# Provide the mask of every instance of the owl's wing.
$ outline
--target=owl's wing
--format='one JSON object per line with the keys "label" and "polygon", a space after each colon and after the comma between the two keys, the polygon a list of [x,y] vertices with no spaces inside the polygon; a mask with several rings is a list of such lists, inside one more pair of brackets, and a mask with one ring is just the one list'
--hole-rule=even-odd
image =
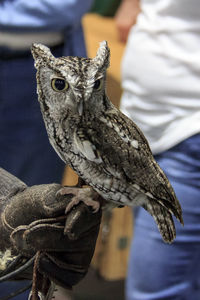
{"label": "owl's wing", "polygon": [[87,133],[84,129],[83,127],[79,127],[79,128],[74,136],[74,142],[76,146],[76,147],[82,155],[88,159],[89,161],[94,162],[98,164],[102,163],[103,161],[99,152],[96,146],[94,141],[91,140],[93,140]]}
{"label": "owl's wing", "polygon": [[117,176],[126,181],[127,183],[137,185],[139,189],[149,197],[157,201],[169,210],[180,220],[181,210],[180,205],[171,186],[166,176],[154,159],[148,143],[146,139],[141,131],[134,122],[117,110],[109,114],[105,113],[100,119],[92,119],[89,126],[85,127],[79,127],[79,132],[77,136],[77,141],[79,145],[79,149],[84,156],[91,161],[102,165],[105,170],[113,176]]}
{"label": "owl's wing", "polygon": [[[114,124],[114,129],[118,134],[124,142],[123,147],[125,148],[126,156],[126,160],[123,160],[121,166],[127,177],[131,182],[138,184],[139,187],[145,191],[145,194],[157,201],[163,206],[166,207],[183,225],[182,212],[181,207],[177,199],[174,191],[167,177],[163,171],[155,160],[153,156],[147,140],[142,132],[132,120],[131,120],[121,112],[116,109],[114,115],[112,112],[109,116],[111,122],[112,119]],[[118,151],[118,155],[123,159],[124,155],[124,151]]]}
{"label": "owl's wing", "polygon": [[99,164],[103,164],[104,168],[111,171],[112,175],[115,173],[119,173],[126,181],[139,184],[146,192],[149,191],[149,182],[146,182],[147,178],[145,177],[152,175],[150,170],[152,167],[152,154],[147,141],[142,133],[136,125],[124,115],[117,111],[117,114],[104,114],[101,118],[97,119],[91,118],[90,123],[84,122],[80,125],[76,133],[75,139],[75,143],[80,152],[91,162],[95,162]]}

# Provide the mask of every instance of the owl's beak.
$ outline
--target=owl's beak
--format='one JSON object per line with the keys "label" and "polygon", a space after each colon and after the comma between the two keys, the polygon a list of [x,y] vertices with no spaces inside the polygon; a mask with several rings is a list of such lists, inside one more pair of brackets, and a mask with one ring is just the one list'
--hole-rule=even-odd
{"label": "owl's beak", "polygon": [[83,101],[81,98],[78,104],[78,110],[79,116],[82,116],[83,112]]}

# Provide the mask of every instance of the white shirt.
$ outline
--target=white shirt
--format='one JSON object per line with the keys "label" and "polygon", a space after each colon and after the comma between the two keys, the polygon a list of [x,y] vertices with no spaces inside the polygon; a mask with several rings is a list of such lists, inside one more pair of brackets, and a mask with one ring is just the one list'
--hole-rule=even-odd
{"label": "white shirt", "polygon": [[187,138],[200,131],[200,5],[199,0],[141,0],[141,5],[142,11],[139,15],[137,24],[131,30],[128,41],[122,64],[122,84],[124,91],[121,101],[121,109],[127,115],[141,128],[149,142],[152,150],[155,154],[166,150]]}

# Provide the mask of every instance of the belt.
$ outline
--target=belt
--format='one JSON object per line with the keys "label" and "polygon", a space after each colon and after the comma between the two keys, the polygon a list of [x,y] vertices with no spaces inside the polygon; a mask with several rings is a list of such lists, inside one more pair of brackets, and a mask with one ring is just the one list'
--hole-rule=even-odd
{"label": "belt", "polygon": [[[30,49],[24,50],[12,50],[8,48],[0,46],[0,61],[5,60],[10,60],[14,59],[21,58],[31,57],[31,53]],[[60,44],[55,46],[50,47],[50,50],[53,51],[64,45],[64,42]]]}
{"label": "belt", "polygon": [[30,56],[30,48],[33,42],[34,43],[41,43],[51,48],[52,50],[64,44],[63,37],[61,33],[59,32],[49,33],[51,32],[41,33],[7,33],[1,32],[0,35],[0,59],[3,60],[18,58],[22,58],[25,57]]}
{"label": "belt", "polygon": [[63,36],[61,32],[52,32],[26,33],[16,33],[0,32],[0,48],[1,46],[14,50],[27,50],[31,48],[32,43],[41,43],[49,47],[57,45],[63,42]]}

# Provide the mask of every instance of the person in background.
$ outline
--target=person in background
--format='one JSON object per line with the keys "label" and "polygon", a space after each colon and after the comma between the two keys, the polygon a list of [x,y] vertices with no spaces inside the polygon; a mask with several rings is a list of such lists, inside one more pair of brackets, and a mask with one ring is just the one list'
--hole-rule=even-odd
{"label": "person in background", "polygon": [[188,1],[184,0],[173,1],[169,0],[123,0],[116,15],[116,20],[119,36],[123,42],[128,39],[122,63],[122,85],[124,90],[121,101],[121,109],[127,115],[141,128],[149,142],[156,159],[168,177],[182,206],[183,212],[184,228],[176,222],[177,236],[173,244],[168,245],[163,242],[156,227],[151,218],[142,208],[138,208],[135,217],[134,234],[130,254],[130,259],[126,284],[126,300],[133,300],[196,300],[200,299],[200,134],[200,52],[199,48],[200,42],[200,17],[199,2],[195,0]]}
{"label": "person in background", "polygon": [[[90,8],[92,4],[92,0],[85,0],[84,3],[80,0],[36,0],[32,1],[22,0],[4,0],[0,2],[0,146],[0,166],[30,185],[57,182],[61,182],[64,168],[64,165],[49,143],[42,119],[36,92],[36,85],[34,64],[30,51],[31,43],[38,42],[50,47],[55,56],[86,56],[86,52],[82,27],[81,22],[82,17]],[[4,283],[0,285],[0,297],[17,288],[18,285],[14,283]],[[27,293],[14,298],[19,300],[26,299]]]}

